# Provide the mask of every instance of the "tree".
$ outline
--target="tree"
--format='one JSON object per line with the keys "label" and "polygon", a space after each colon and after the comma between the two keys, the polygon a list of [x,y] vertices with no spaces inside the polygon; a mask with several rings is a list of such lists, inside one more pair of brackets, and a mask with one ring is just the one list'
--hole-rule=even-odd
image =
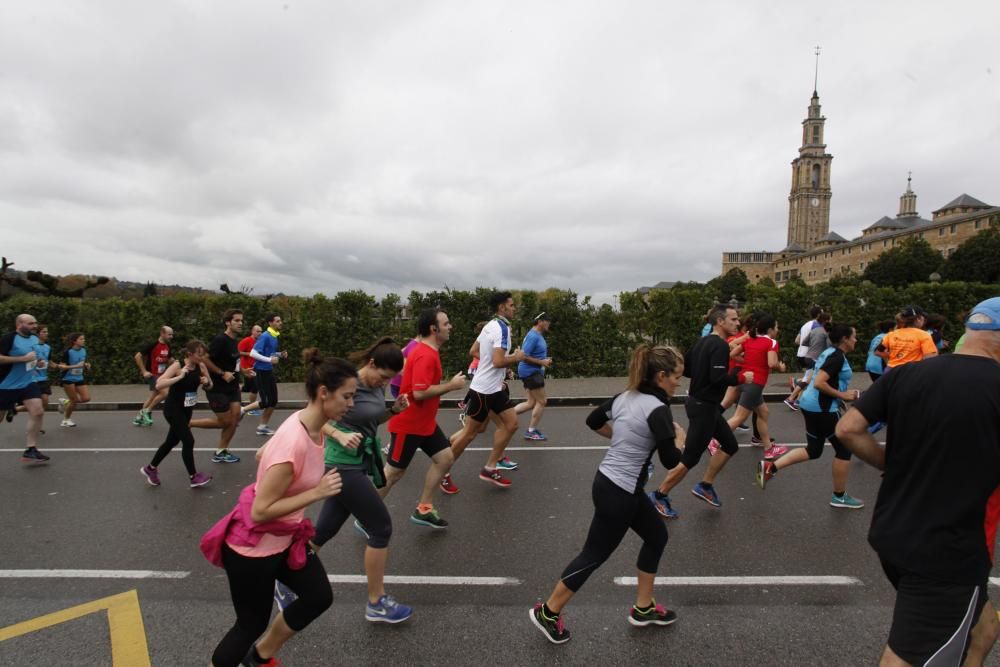
{"label": "tree", "polygon": [[718,302],[728,302],[734,298],[741,303],[745,301],[747,297],[747,289],[749,285],[749,280],[745,272],[738,268],[733,268],[724,275],[709,281],[708,286],[715,290],[715,297]]}
{"label": "tree", "polygon": [[0,283],[6,283],[17,289],[33,294],[49,296],[66,297],[82,297],[84,292],[88,289],[109,283],[109,278],[102,276],[94,278],[87,278],[82,286],[69,289],[60,286],[60,278],[38,271],[27,271],[23,277],[7,271],[15,264],[3,257],[0,266]]}
{"label": "tree", "polygon": [[993,226],[969,239],[957,247],[945,261],[940,272],[944,280],[954,281],[978,282],[990,284],[1000,283],[1000,226]]}
{"label": "tree", "polygon": [[927,282],[931,274],[938,271],[944,261],[941,253],[933,249],[927,241],[919,237],[913,237],[904,240],[898,245],[879,256],[866,267],[863,278],[879,286],[901,288],[916,283]]}

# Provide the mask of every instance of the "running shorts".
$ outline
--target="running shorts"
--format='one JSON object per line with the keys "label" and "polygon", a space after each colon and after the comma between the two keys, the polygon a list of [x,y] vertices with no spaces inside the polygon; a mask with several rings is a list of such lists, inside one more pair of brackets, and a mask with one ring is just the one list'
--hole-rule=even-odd
{"label": "running shorts", "polygon": [[441,451],[450,447],[450,442],[438,425],[432,434],[424,436],[402,433],[391,433],[390,447],[386,462],[393,468],[406,469],[418,449],[423,450],[428,457],[432,457]]}
{"label": "running shorts", "polygon": [[481,423],[486,421],[490,412],[498,415],[513,407],[509,395],[509,390],[505,384],[503,389],[492,394],[482,394],[470,389],[465,397],[466,415],[475,421]]}
{"label": "running shorts", "polygon": [[25,387],[14,389],[0,389],[0,411],[7,411],[14,410],[18,402],[22,403],[26,400],[39,399],[41,396],[37,382],[33,382]]}
{"label": "running shorts", "polygon": [[752,411],[753,410],[764,403],[763,396],[764,386],[753,383],[741,384],[738,405]]}
{"label": "running shorts", "polygon": [[214,386],[210,392],[206,392],[206,396],[211,410],[215,413],[225,413],[229,411],[232,403],[241,403],[241,393],[238,383],[233,382],[231,386],[222,386],[218,388],[222,390],[218,392]]}
{"label": "running shorts", "polygon": [[532,390],[545,388],[545,376],[541,372],[521,378],[525,390]]}

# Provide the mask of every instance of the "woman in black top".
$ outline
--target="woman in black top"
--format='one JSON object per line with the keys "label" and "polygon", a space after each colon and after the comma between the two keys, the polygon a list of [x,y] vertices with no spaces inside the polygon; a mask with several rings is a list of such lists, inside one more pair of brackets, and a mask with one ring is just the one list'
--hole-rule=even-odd
{"label": "woman in black top", "polygon": [[164,416],[170,427],[165,440],[158,449],[149,465],[140,468],[140,472],[144,475],[150,485],[159,486],[158,465],[178,443],[182,442],[182,460],[187,470],[192,488],[203,486],[211,482],[212,476],[196,471],[193,454],[194,440],[189,424],[197,398],[197,393],[200,386],[210,389],[212,385],[205,362],[207,348],[203,342],[195,339],[188,342],[185,348],[185,359],[183,363],[175,360],[157,380],[156,390],[169,389],[164,404]]}

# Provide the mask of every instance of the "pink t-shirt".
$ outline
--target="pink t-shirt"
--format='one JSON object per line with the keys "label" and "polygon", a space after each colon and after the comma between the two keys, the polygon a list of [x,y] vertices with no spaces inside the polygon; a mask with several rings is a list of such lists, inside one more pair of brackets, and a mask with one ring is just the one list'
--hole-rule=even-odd
{"label": "pink t-shirt", "polygon": [[[293,468],[293,479],[283,497],[291,497],[315,487],[324,475],[324,446],[321,440],[318,444],[310,438],[308,431],[299,418],[300,412],[296,412],[284,421],[266,445],[257,472],[256,483],[259,484],[267,470],[276,464],[291,463]],[[280,536],[265,534],[255,547],[251,547],[228,545],[236,552],[247,557],[264,557],[280,553],[292,544],[292,535]],[[304,519],[305,507],[278,519],[290,523],[299,523]]]}

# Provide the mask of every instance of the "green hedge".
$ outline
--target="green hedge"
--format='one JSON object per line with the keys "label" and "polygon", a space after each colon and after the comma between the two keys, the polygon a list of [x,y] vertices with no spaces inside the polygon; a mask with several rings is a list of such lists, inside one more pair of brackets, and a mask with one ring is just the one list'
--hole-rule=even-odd
{"label": "green hedge", "polygon": [[[155,339],[162,323],[175,329],[175,350],[194,336],[208,341],[222,328],[221,315],[228,308],[244,309],[247,322],[261,322],[269,311],[281,314],[285,322],[281,344],[289,354],[289,362],[278,367],[279,381],[298,381],[301,377],[300,351],[312,345],[342,357],[387,333],[402,342],[415,335],[415,317],[423,307],[442,306],[455,326],[451,341],[442,352],[445,375],[466,369],[476,323],[488,319],[488,287],[471,291],[449,290],[426,293],[412,292],[405,303],[395,294],[379,300],[360,291],[342,292],[332,296],[256,298],[242,295],[181,295],[135,299],[76,299],[19,295],[0,302],[0,331],[9,331],[18,313],[29,312],[49,327],[54,356],[62,352],[64,336],[76,330],[85,333],[92,367],[89,377],[96,384],[140,382],[132,357],[143,345]],[[651,291],[647,299],[636,293],[621,293],[619,311],[566,290],[524,291],[515,293],[518,310],[513,325],[515,341],[520,341],[531,325],[531,318],[544,309],[556,318],[547,339],[555,361],[549,372],[551,377],[620,376],[626,374],[630,349],[639,341],[675,344],[684,350],[698,340],[703,315],[717,297],[715,288],[686,282],[671,289]],[[904,289],[882,288],[855,279],[809,286],[795,280],[780,289],[768,283],[748,286],[743,310],[771,311],[780,323],[779,339],[786,362],[794,359],[794,337],[812,303],[830,309],[836,320],[857,325],[860,344],[851,361],[861,362],[878,322],[892,316],[901,305],[915,303],[946,316],[950,324],[944,335],[955,341],[961,332],[960,314],[981,300],[1000,294],[1000,286],[969,283],[916,284]]]}

